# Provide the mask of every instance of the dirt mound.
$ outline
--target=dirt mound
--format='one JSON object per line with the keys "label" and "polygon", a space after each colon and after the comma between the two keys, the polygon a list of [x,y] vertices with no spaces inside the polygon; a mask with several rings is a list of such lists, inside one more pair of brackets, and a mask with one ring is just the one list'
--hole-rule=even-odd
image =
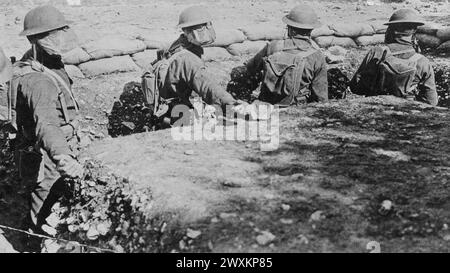
{"label": "dirt mound", "polygon": [[[88,153],[120,177],[126,177],[137,191],[151,189],[153,208],[146,215],[167,219],[167,230],[160,238],[159,250],[164,251],[317,251],[366,251],[366,245],[371,241],[380,242],[383,251],[447,251],[450,246],[443,238],[448,235],[449,213],[450,146],[448,141],[450,114],[448,110],[391,97],[380,97],[349,100],[293,108],[281,115],[281,147],[275,152],[260,152],[258,142],[218,142],[212,141],[180,142],[172,140],[169,130],[104,141],[92,147]],[[275,236],[270,245],[260,245],[258,238],[268,232]]]}

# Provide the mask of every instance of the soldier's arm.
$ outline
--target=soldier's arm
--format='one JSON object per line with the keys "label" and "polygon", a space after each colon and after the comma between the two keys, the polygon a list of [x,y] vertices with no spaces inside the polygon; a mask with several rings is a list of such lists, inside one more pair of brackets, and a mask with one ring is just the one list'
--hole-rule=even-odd
{"label": "soldier's arm", "polygon": [[169,70],[169,80],[173,83],[177,82],[181,80],[187,83],[189,87],[202,97],[205,102],[210,105],[214,104],[222,106],[227,105],[233,105],[237,102],[230,94],[215,81],[215,76],[208,72],[206,67],[202,60],[193,55],[187,54],[182,58],[176,58],[171,64]]}
{"label": "soldier's arm", "polygon": [[57,107],[60,109],[57,89],[51,80],[42,77],[32,82],[33,86],[28,86],[32,91],[27,98],[27,102],[31,109],[36,126],[36,133],[38,142],[43,149],[53,158],[57,155],[70,155],[71,153],[64,135],[60,127],[60,123],[61,123]]}
{"label": "soldier's arm", "polygon": [[317,59],[315,67],[314,77],[310,86],[311,93],[313,101],[322,102],[328,102],[328,77],[325,57],[321,54],[317,54],[312,56]]}
{"label": "soldier's arm", "polygon": [[438,98],[435,80],[435,74],[432,66],[430,62],[424,58],[419,64],[419,68],[418,72],[420,79],[418,86],[418,91],[417,100],[427,103],[434,106],[438,104]]}

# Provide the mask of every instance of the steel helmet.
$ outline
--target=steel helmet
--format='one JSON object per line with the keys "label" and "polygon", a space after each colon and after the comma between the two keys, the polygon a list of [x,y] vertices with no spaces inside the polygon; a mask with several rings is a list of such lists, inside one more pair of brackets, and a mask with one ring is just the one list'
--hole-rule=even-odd
{"label": "steel helmet", "polygon": [[419,26],[425,24],[424,20],[415,10],[409,9],[401,9],[395,12],[394,12],[390,19],[388,23],[385,23],[385,25],[402,24],[411,24]]}
{"label": "steel helmet", "polygon": [[212,17],[205,7],[201,6],[193,6],[186,9],[180,14],[178,27],[183,28],[185,28],[197,25],[208,23],[212,21]]}
{"label": "steel helmet", "polygon": [[321,26],[319,19],[313,8],[306,4],[302,4],[304,5],[299,5],[295,7],[291,10],[289,14],[283,17],[283,22],[290,26],[295,28],[306,29],[313,29]]}
{"label": "steel helmet", "polygon": [[8,57],[7,58],[3,50],[0,47],[0,84],[2,84],[11,80],[13,73],[12,65]]}
{"label": "steel helmet", "polygon": [[24,20],[24,30],[20,34],[20,36],[30,36],[47,32],[68,26],[69,22],[65,18],[63,14],[57,9],[54,7],[49,5],[45,5],[36,8],[27,13]]}

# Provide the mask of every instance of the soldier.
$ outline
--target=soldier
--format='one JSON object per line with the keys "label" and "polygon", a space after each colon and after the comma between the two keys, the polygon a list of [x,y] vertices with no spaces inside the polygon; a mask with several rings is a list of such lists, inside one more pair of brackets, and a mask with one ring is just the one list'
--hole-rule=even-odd
{"label": "soldier", "polygon": [[[208,72],[204,62],[201,58],[204,52],[203,46],[213,43],[216,37],[215,31],[212,25],[212,18],[208,11],[203,7],[199,6],[194,6],[186,9],[181,13],[178,26],[183,32],[180,36],[168,49],[161,53],[156,63],[158,76],[162,82],[159,92],[160,97],[168,107],[167,113],[170,115],[171,110],[176,105],[185,105],[192,109],[192,105],[189,99],[193,91],[197,93],[203,100],[207,104],[222,107],[223,110],[227,106],[235,107],[243,103],[236,100],[223,88],[214,80],[214,75]],[[166,60],[166,67],[160,65],[162,60]]]}
{"label": "soldier", "polygon": [[62,13],[52,6],[42,6],[29,11],[24,20],[24,29],[20,36],[26,36],[32,45],[32,49],[26,53],[22,60],[14,65],[14,74],[12,82],[12,88],[11,107],[14,111],[12,121],[17,130],[16,148],[16,159],[20,178],[31,190],[31,211],[32,229],[36,232],[42,232],[41,227],[46,224],[46,219],[51,212],[51,208],[67,188],[65,179],[81,177],[83,170],[81,166],[77,161],[75,151],[77,140],[76,136],[78,124],[77,119],[78,105],[73,95],[71,88],[72,81],[66,72],[61,59],[62,55],[75,47],[77,38],[75,34],[69,27]]}
{"label": "soldier", "polygon": [[[287,36],[284,40],[273,41],[264,48],[246,63],[246,76],[259,78],[258,81],[262,80],[261,92],[258,99],[265,102],[282,106],[310,102],[328,102],[328,84],[326,62],[325,57],[319,50],[317,46],[311,39],[311,33],[313,29],[321,25],[315,11],[307,5],[299,5],[292,9],[288,15],[283,18],[283,22],[287,24],[288,31]],[[257,76],[262,72],[262,78]]]}
{"label": "soldier", "polygon": [[[5,98],[5,100],[8,98],[2,94],[7,94],[9,91],[9,83],[12,77],[12,66],[10,61],[6,56],[2,48],[0,48],[0,92],[2,95],[2,99]],[[3,122],[8,120],[8,109],[6,105],[0,105],[0,122]],[[2,100],[1,103],[7,102]]]}
{"label": "soldier", "polygon": [[433,105],[437,105],[438,101],[434,72],[431,64],[429,60],[421,54],[417,53],[419,50],[415,43],[414,35],[418,27],[425,24],[416,11],[409,9],[400,9],[391,16],[388,26],[385,39],[386,46],[379,46],[371,49],[363,61],[350,83],[350,87],[353,93],[366,96],[389,95],[415,100]]}

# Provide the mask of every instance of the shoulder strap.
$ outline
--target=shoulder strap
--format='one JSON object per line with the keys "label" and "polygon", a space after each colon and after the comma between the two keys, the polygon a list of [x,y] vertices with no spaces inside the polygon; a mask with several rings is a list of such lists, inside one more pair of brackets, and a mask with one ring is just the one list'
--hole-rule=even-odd
{"label": "shoulder strap", "polygon": [[64,95],[60,88],[60,85],[68,92],[74,104],[77,113],[79,109],[77,102],[74,97],[71,89],[63,79],[56,73],[35,60],[29,60],[31,61],[17,62],[18,66],[22,68],[25,67],[30,67],[31,69],[26,71],[18,76],[23,76],[30,73],[36,72],[41,73],[51,79],[58,91],[58,96],[66,123],[70,123],[70,117],[67,108],[67,106]]}
{"label": "shoulder strap", "polygon": [[303,74],[305,68],[306,58],[317,52],[317,50],[313,49],[312,49],[305,52],[302,52],[296,55],[295,60],[294,60],[297,65],[294,81],[294,87],[296,91],[300,91],[301,81]]}

